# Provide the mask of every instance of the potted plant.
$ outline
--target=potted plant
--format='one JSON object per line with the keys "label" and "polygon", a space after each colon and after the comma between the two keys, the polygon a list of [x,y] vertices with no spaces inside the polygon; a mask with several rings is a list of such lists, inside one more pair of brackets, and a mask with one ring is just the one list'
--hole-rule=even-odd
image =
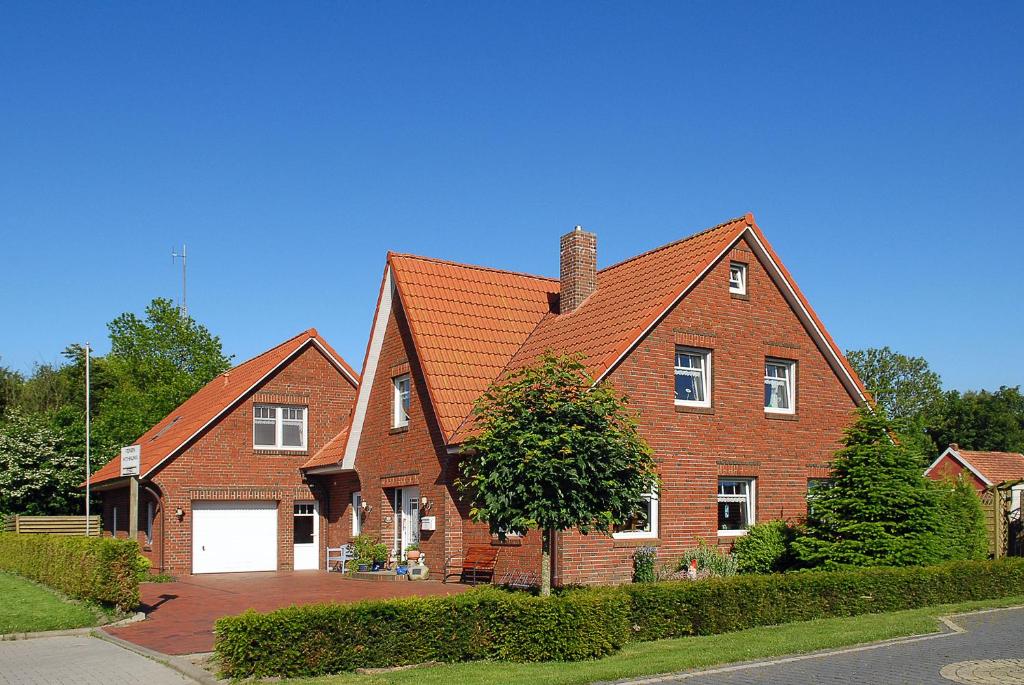
{"label": "potted plant", "polygon": [[418,563],[421,556],[418,543],[411,543],[407,548],[406,552],[406,556],[407,560],[411,563]]}
{"label": "potted plant", "polygon": [[372,545],[370,556],[372,560],[372,571],[377,571],[384,570],[388,561],[389,553],[388,546],[380,542]]}
{"label": "potted plant", "polygon": [[[386,561],[387,553],[387,549],[385,545],[381,544],[374,538],[367,534],[361,534],[352,540],[353,548],[355,559],[355,568],[360,572],[366,572],[372,570],[378,570],[377,564],[378,560],[382,558]],[[381,558],[380,548],[383,548],[384,552]]]}

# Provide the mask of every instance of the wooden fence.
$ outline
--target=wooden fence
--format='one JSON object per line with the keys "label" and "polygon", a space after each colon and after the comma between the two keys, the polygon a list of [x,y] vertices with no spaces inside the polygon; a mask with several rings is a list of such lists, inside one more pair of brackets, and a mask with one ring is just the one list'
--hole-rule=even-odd
{"label": "wooden fence", "polygon": [[[5,532],[54,534],[59,535],[86,535],[86,516],[35,516],[11,515],[5,519],[3,528]],[[89,534],[98,537],[101,533],[100,515],[90,516]]]}

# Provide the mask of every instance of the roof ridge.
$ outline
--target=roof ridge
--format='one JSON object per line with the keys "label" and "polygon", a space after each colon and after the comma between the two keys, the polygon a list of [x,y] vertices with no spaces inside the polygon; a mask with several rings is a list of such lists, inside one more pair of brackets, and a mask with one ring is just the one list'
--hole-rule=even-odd
{"label": "roof ridge", "polygon": [[265,351],[236,364],[224,372],[218,375],[218,377],[236,370],[241,367],[289,344],[304,336],[310,339],[319,337],[315,328],[310,328],[305,330]]}
{"label": "roof ridge", "polygon": [[553,282],[559,282],[558,278],[543,276],[524,272],[485,266],[456,262],[455,261],[406,253],[388,251],[388,257],[403,257],[453,266],[477,270],[486,271],[535,279]]}
{"label": "roof ridge", "polygon": [[745,220],[752,220],[752,215],[749,213],[742,216],[733,218],[685,237],[676,240],[625,259],[621,261],[598,270],[598,274],[618,267],[628,263],[696,238],[708,233],[715,231]]}

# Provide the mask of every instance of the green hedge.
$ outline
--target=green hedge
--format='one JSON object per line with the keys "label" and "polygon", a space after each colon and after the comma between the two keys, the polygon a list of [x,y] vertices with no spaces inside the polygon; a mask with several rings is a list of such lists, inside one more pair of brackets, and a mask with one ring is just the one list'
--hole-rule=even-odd
{"label": "green hedge", "polygon": [[131,610],[138,606],[140,600],[138,570],[141,557],[137,542],[96,537],[0,533],[0,570],[17,574],[51,587],[69,596],[115,606],[122,610]]}
{"label": "green hedge", "polygon": [[432,661],[451,662],[493,659],[512,661],[576,661],[604,656],[615,652],[628,640],[628,597],[614,590],[578,590],[547,598],[483,588],[451,597],[413,598],[345,604],[323,604],[287,608],[263,614],[250,611],[238,616],[218,619],[216,651],[225,677],[312,676],[364,668],[388,667]]}
{"label": "green hedge", "polygon": [[818,618],[890,611],[962,601],[1024,594],[1024,558],[982,562],[953,562],[942,566],[735,576],[694,582],[678,581],[571,590],[548,598],[484,589],[444,598],[419,598],[293,607],[264,614],[250,612],[216,621],[216,649],[225,677],[314,676],[362,668],[386,667],[431,661],[450,662],[492,659],[515,661],[573,661],[606,656],[628,642],[717,633]]}

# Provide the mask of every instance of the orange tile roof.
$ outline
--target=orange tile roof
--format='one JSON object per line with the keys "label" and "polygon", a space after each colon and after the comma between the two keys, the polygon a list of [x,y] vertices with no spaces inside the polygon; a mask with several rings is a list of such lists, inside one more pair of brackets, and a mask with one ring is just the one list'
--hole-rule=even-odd
{"label": "orange tile roof", "polygon": [[[307,345],[316,342],[334,359],[353,383],[358,383],[358,375],[326,342],[315,329],[311,328],[258,356],[240,364],[215,378],[140,437],[134,444],[141,446],[140,475],[144,477],[160,463],[177,452],[211,421],[245,395],[259,382],[282,363]],[[120,459],[115,455],[108,463],[94,473],[91,480],[93,484],[120,478]]]}
{"label": "orange tile roof", "polygon": [[474,401],[504,371],[527,364],[546,350],[583,354],[590,374],[598,379],[612,368],[649,327],[686,293],[746,229],[751,229],[792,286],[795,295],[865,397],[867,392],[755,223],[750,213],[598,271],[598,288],[574,312],[558,314],[558,280],[407,255],[388,255],[390,264],[424,372],[430,398],[447,442],[461,442],[472,430],[471,412]]}
{"label": "orange tile roof", "polygon": [[300,468],[306,469],[324,466],[332,466],[340,463],[342,459],[349,431],[348,425],[332,438],[314,455]]}
{"label": "orange tile roof", "polygon": [[980,451],[971,451],[959,449],[955,451],[993,484],[1024,479],[1024,454],[1008,452]]}

